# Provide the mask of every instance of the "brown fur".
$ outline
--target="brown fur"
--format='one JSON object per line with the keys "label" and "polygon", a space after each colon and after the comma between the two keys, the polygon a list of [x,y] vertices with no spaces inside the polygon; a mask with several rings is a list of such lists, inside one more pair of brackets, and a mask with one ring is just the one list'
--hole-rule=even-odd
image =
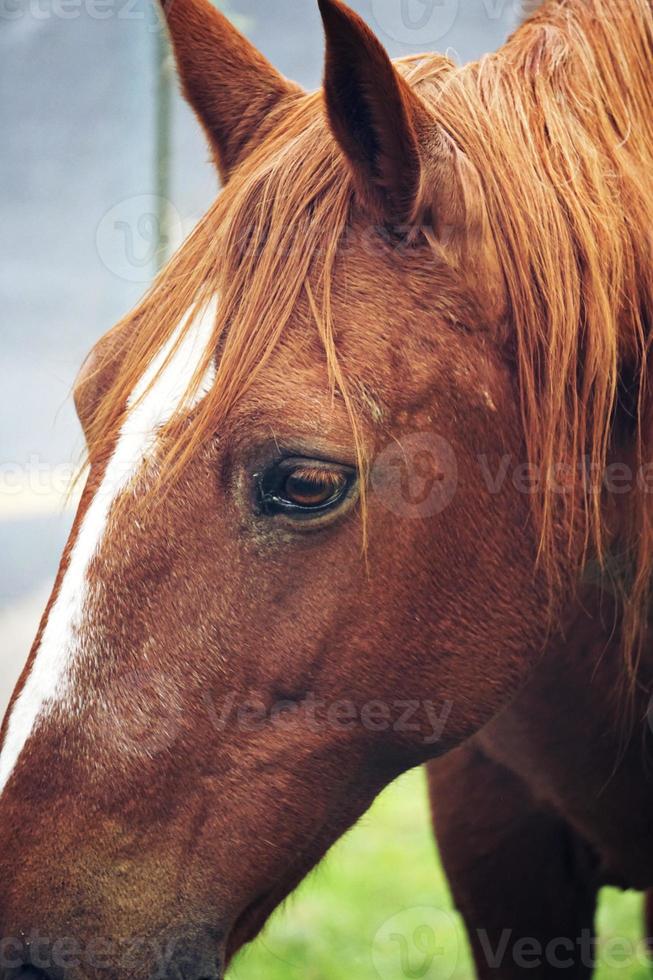
{"label": "brown fur", "polygon": [[[156,471],[115,504],[108,534],[92,566],[89,634],[75,670],[75,711],[56,711],[28,743],[0,804],[0,934],[143,939],[147,947],[130,966],[114,961],[112,976],[149,977],[152,945],[174,936],[188,977],[212,977],[391,778],[407,768],[433,758],[436,822],[455,893],[470,928],[570,936],[591,921],[596,890],[604,880],[653,886],[649,828],[641,814],[651,803],[643,723],[649,686],[645,648],[652,526],[646,490],[607,495],[602,482],[608,463],[649,461],[648,342],[653,280],[650,251],[652,137],[649,98],[653,19],[645,1],[551,0],[497,54],[460,69],[438,56],[406,59],[393,68],[367,27],[338,0],[322,0],[328,52],[324,94],[304,95],[278,75],[205,0],[176,0],[167,11],[183,85],[213,144],[227,187],[136,311],[103,340],[79,382],[77,403],[88,440],[90,474],[69,548],[114,446],[130,392],[191,305],[221,295],[214,336],[193,384],[215,358],[217,382],[191,417],[178,414],[161,436]],[[280,451],[358,468],[358,502],[310,531],[256,512],[252,487]],[[441,514],[398,514],[375,481],[375,465],[390,445],[404,447],[410,477],[414,436],[446,439],[455,454],[458,488]],[[504,457],[539,468],[537,491],[525,494],[510,478],[494,493],[482,477],[481,458],[495,472]],[[604,587],[608,552],[620,555],[612,602],[582,582],[589,564]],[[254,728],[223,709],[256,698],[265,719]],[[535,883],[498,873],[537,852]],[[429,702],[449,707],[438,743],[429,740]],[[384,704],[393,722],[381,731],[363,720],[369,703]],[[345,699],[354,713],[349,725],[334,724],[330,709]],[[398,726],[399,704],[417,704],[413,729]],[[624,735],[622,690],[629,690],[633,726]],[[71,971],[73,980],[101,975],[88,963]],[[547,919],[548,894],[560,896],[559,916]],[[565,493],[553,484],[555,467],[565,468]],[[561,860],[561,839],[574,858]]]}

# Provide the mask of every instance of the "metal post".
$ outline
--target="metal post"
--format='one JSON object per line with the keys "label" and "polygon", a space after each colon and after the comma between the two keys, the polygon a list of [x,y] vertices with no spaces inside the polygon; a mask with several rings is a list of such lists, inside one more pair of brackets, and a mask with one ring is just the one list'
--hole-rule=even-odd
{"label": "metal post", "polygon": [[171,153],[172,101],[173,82],[172,59],[168,38],[162,24],[160,29],[156,31],[155,70],[156,85],[155,154],[155,191],[157,203],[157,211],[158,247],[156,251],[156,267],[158,272],[169,258],[171,229],[170,224]]}

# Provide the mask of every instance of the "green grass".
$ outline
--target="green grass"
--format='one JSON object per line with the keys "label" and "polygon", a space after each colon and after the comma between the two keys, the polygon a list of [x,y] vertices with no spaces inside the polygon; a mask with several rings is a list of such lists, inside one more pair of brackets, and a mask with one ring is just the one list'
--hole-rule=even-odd
{"label": "green grass", "polygon": [[[453,907],[431,834],[424,776],[420,770],[407,774],[385,791],[362,821],[332,849],[327,859],[273,917],[261,937],[239,955],[229,973],[229,980],[469,980],[474,975],[462,924]],[[641,896],[607,889],[602,893],[599,917],[600,946],[598,980],[651,980],[641,946]]]}

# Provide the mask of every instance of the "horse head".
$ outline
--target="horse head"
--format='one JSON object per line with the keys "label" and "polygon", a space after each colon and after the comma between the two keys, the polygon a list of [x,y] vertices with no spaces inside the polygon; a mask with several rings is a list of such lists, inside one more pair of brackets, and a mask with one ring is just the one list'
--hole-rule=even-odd
{"label": "horse head", "polygon": [[[135,312],[98,343],[77,381],[76,402],[88,442],[89,475],[48,607],[4,724],[0,769],[0,931],[11,976],[93,978],[101,976],[213,978],[385,786],[400,773],[458,745],[497,714],[523,682],[542,649],[569,582],[565,572],[547,576],[531,499],[513,470],[529,459],[518,364],[528,359],[513,321],[517,291],[542,285],[510,267],[506,236],[522,234],[524,253],[536,231],[508,195],[541,193],[529,171],[483,168],[473,135],[498,162],[501,124],[511,140],[518,124],[490,114],[493,90],[482,69],[462,76],[446,59],[430,56],[394,64],[366,25],[338,0],[319,0],[328,44],[323,92],[307,93],[281,76],[207,0],[170,0],[166,13],[183,89],[205,128],[225,188]],[[467,80],[484,93],[489,115],[474,111]]]}

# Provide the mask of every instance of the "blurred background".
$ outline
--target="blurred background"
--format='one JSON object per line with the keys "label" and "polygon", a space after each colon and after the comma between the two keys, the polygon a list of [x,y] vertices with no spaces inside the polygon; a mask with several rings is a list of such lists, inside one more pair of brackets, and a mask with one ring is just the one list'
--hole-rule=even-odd
{"label": "blurred background", "polygon": [[[0,716],[29,650],[73,518],[64,496],[83,447],[69,394],[78,369],[93,343],[135,304],[165,256],[181,242],[219,190],[200,128],[178,94],[168,47],[154,5],[146,0],[0,0],[0,76],[2,80],[0,182],[0,269],[2,364],[0,391]],[[392,788],[272,924],[262,939],[234,965],[232,976],[244,978],[329,978],[469,978],[471,970],[458,918],[452,911],[430,837],[422,775],[410,774]],[[528,0],[350,0],[395,56],[426,50],[446,51],[458,61],[470,60],[498,46],[520,19]],[[281,70],[307,87],[318,86],[322,68],[322,34],[315,0],[226,0],[221,6]],[[604,934],[636,937],[636,896],[609,897],[602,913]],[[632,978],[649,974],[632,956],[617,975]]]}

